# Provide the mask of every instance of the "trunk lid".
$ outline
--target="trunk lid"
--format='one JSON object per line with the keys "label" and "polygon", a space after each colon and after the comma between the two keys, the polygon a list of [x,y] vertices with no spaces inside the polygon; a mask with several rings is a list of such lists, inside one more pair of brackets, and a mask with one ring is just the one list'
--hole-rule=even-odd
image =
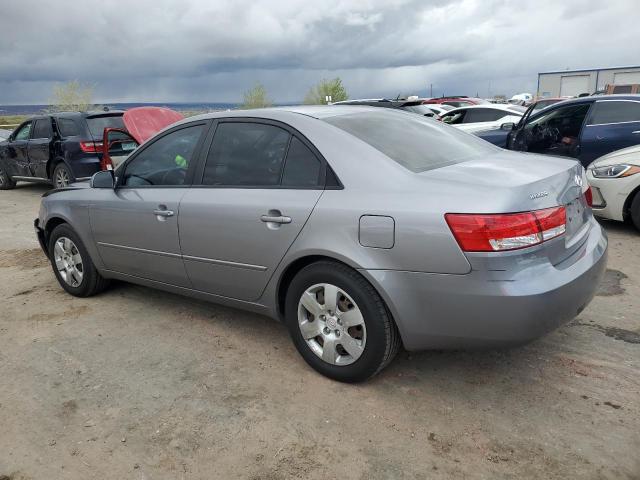
{"label": "trunk lid", "polygon": [[451,210],[450,213],[493,214],[527,212],[560,206],[564,206],[566,210],[566,232],[561,237],[545,242],[540,246],[553,265],[561,262],[573,254],[582,244],[587,235],[592,214],[585,198],[584,193],[588,187],[583,167],[575,160],[558,157],[503,151],[484,158],[465,162],[422,173],[419,175],[432,180],[438,179],[451,185],[449,191],[457,191],[456,211]]}

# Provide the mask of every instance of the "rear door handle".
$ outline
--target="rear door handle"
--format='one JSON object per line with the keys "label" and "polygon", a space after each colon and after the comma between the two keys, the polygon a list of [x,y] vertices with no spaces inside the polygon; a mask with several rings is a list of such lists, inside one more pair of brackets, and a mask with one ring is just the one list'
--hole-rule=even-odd
{"label": "rear door handle", "polygon": [[633,131],[632,134],[640,134],[640,130],[635,130],[637,131]]}
{"label": "rear door handle", "polygon": [[262,222],[268,223],[287,224],[291,223],[292,221],[291,217],[285,216],[280,216],[262,215],[260,218]]}

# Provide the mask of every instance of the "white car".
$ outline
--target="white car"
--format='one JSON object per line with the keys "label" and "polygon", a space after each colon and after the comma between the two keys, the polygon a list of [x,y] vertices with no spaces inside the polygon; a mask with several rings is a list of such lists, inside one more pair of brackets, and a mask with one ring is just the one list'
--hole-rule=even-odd
{"label": "white car", "polygon": [[502,124],[509,123],[517,124],[527,109],[514,105],[492,104],[490,105],[477,105],[461,107],[451,110],[443,114],[441,118],[443,122],[453,125],[469,133],[477,132],[496,128],[500,128]]}
{"label": "white car", "polygon": [[431,117],[440,117],[455,108],[449,105],[443,104],[419,104],[417,105],[412,105],[401,107],[405,110]]}
{"label": "white car", "polygon": [[587,179],[592,188],[593,206],[593,213],[597,216],[604,218],[621,221],[630,219],[640,231],[640,144],[616,151],[601,157],[593,162],[587,169]]}

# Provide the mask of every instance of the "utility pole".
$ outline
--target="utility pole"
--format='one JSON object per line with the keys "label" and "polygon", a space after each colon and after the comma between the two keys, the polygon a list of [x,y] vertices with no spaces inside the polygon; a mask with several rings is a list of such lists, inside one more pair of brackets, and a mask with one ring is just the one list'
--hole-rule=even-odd
{"label": "utility pole", "polygon": [[433,85],[431,82],[430,87],[430,97],[433,98]]}

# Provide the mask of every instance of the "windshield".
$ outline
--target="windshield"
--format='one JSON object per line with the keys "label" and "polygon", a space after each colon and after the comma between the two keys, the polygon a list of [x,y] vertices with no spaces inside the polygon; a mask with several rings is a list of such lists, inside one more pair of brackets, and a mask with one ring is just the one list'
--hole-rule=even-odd
{"label": "windshield", "polygon": [[104,129],[109,127],[118,128],[125,128],[122,116],[122,113],[117,115],[100,116],[94,117],[89,117],[86,119],[90,132],[93,137],[97,139],[102,138]]}
{"label": "windshield", "polygon": [[418,173],[479,158],[494,152],[498,148],[483,140],[459,130],[421,116],[389,110],[343,115],[325,118],[324,121],[345,131],[367,143],[412,172]]}

